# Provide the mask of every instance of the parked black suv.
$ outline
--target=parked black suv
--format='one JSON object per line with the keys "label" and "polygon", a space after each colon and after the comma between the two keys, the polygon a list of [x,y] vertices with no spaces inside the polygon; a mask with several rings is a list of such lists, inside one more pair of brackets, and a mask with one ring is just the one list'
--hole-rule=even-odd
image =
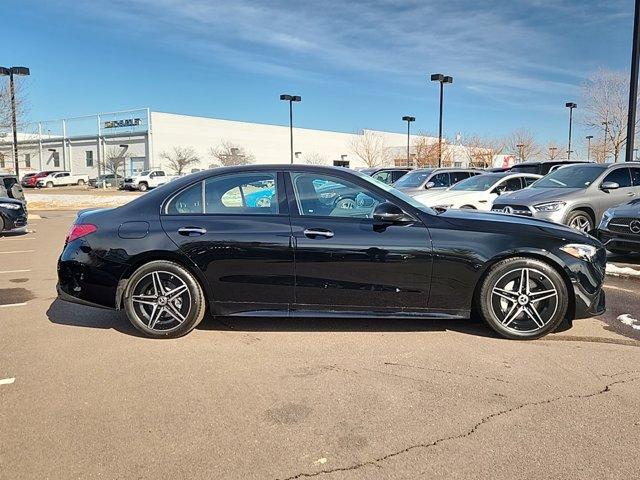
{"label": "parked black suv", "polygon": [[546,175],[551,171],[563,166],[579,163],[592,163],[579,160],[571,161],[573,160],[549,160],[547,161],[535,161],[525,162],[513,165],[509,170],[509,171],[517,173],[529,173],[541,175]]}

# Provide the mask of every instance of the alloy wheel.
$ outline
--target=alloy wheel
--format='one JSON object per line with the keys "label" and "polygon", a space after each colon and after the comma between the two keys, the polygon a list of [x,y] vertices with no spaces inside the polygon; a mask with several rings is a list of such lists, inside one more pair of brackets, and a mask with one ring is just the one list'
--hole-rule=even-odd
{"label": "alloy wheel", "polygon": [[573,218],[569,224],[570,227],[583,232],[588,232],[591,228],[591,222],[589,218],[584,215],[578,215]]}
{"label": "alloy wheel", "polygon": [[533,268],[517,268],[503,275],[494,285],[491,291],[491,307],[504,328],[517,333],[523,333],[534,332],[544,328],[553,318],[558,307],[558,293],[557,289],[549,277],[541,271]]}
{"label": "alloy wheel", "polygon": [[191,296],[187,284],[179,277],[173,273],[165,271],[153,271],[138,280],[138,282],[133,286],[131,299],[134,311],[138,317],[149,329],[164,332],[176,329],[186,321],[191,309]]}

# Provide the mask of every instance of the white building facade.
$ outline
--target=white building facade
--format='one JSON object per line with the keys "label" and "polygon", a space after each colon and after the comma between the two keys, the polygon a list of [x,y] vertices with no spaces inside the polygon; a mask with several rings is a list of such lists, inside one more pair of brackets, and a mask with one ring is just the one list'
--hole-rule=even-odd
{"label": "white building facade", "polygon": [[[50,121],[36,122],[19,128],[19,167],[21,173],[44,170],[67,170],[77,174],[87,174],[92,177],[103,173],[105,161],[111,158],[121,158],[122,173],[126,175],[148,169],[170,169],[163,153],[171,153],[175,147],[192,148],[199,159],[199,163],[188,166],[188,170],[211,168],[219,163],[210,152],[224,144],[238,146],[258,164],[290,163],[290,132],[288,126],[261,124],[159,112],[144,108]],[[366,162],[353,152],[353,141],[357,134],[293,127],[295,163],[306,163],[312,158],[317,163],[358,168],[367,167]],[[400,162],[406,151],[407,134],[379,131],[369,131],[377,136]],[[12,136],[9,132],[0,136],[0,172],[14,171]],[[455,146],[455,166],[466,166],[464,147]]]}

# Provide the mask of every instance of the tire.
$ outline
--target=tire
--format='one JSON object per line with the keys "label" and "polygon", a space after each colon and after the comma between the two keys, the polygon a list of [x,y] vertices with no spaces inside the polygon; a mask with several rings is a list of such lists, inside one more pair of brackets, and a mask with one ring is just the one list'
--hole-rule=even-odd
{"label": "tire", "polygon": [[460,209],[467,210],[477,210],[477,208],[471,205],[464,205],[460,207]]}
{"label": "tire", "polygon": [[572,211],[567,218],[566,223],[567,226],[586,233],[594,229],[594,222],[591,217],[588,213],[580,210]]}
{"label": "tire", "polygon": [[46,187],[49,188],[53,188],[54,186],[53,182],[50,181],[46,183]]}
{"label": "tire", "polygon": [[78,186],[82,186],[85,185],[85,181],[83,179],[79,179],[77,183]]}
{"label": "tire", "polygon": [[1,234],[4,230],[4,220],[1,215],[0,218],[0,232]]}
{"label": "tire", "polygon": [[148,190],[148,186],[147,184],[143,182],[138,185],[138,190],[142,192],[146,192]]}
{"label": "tire", "polygon": [[[555,330],[565,317],[568,308],[569,298],[566,284],[557,270],[546,263],[536,259],[521,257],[515,257],[498,262],[491,268],[480,286],[476,304],[479,312],[485,321],[495,332],[508,339],[530,340],[539,338]],[[527,287],[531,293],[527,293]]]}
{"label": "tire", "polygon": [[[130,277],[123,298],[123,304],[127,317],[134,327],[147,336],[153,338],[176,338],[185,335],[195,328],[202,320],[206,311],[206,299],[201,286],[195,277],[187,270],[176,262],[162,261],[152,261],[140,267]],[[169,294],[173,290],[180,289],[173,300]]]}

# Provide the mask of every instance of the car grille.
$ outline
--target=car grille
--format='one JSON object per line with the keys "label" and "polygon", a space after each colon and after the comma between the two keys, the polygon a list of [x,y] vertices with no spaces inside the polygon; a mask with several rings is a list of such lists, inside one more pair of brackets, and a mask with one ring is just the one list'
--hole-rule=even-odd
{"label": "car grille", "polygon": [[608,225],[608,229],[615,232],[626,233],[640,234],[640,219],[631,217],[615,217],[610,219]]}
{"label": "car grille", "polygon": [[517,215],[526,216],[532,216],[532,213],[529,207],[521,205],[497,205],[492,208],[492,211]]}

